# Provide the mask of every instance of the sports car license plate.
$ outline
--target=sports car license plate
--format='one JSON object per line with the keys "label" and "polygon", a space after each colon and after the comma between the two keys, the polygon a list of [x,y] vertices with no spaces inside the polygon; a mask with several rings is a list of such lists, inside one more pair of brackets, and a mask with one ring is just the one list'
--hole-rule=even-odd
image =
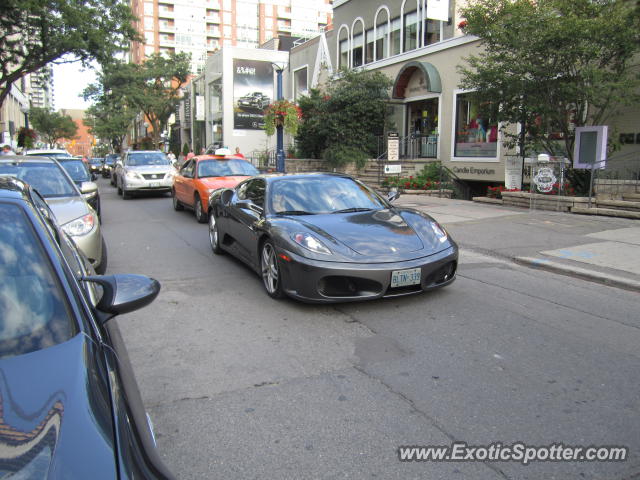
{"label": "sports car license plate", "polygon": [[392,271],[391,280],[391,287],[400,287],[404,286],[420,284],[421,280],[421,268],[413,268],[415,269],[398,270]]}
{"label": "sports car license plate", "polygon": [[150,185],[150,187],[159,187],[160,183],[159,185],[159,182],[151,182]]}

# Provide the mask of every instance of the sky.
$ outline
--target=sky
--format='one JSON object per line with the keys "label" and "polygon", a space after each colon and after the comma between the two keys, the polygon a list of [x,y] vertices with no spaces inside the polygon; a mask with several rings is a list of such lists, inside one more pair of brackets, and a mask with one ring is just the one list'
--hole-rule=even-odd
{"label": "sky", "polygon": [[90,103],[84,101],[81,95],[83,90],[91,83],[96,82],[96,75],[94,70],[88,69],[84,69],[81,62],[75,62],[58,65],[54,65],[54,96],[55,94],[54,107],[55,110],[64,109],[85,109],[89,107]]}

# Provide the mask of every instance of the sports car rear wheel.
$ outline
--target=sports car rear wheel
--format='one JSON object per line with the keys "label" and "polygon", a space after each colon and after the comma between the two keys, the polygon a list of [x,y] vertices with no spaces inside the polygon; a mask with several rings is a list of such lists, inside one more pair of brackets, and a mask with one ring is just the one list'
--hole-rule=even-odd
{"label": "sports car rear wheel", "polygon": [[264,286],[269,296],[273,298],[280,298],[284,297],[284,292],[281,283],[281,273],[279,268],[277,255],[274,247],[270,240],[268,240],[262,245],[261,258],[261,269]]}
{"label": "sports car rear wheel", "polygon": [[222,250],[220,247],[219,240],[220,242],[218,228],[214,214],[210,211],[209,220],[209,237],[211,246],[213,253],[218,254],[222,254]]}

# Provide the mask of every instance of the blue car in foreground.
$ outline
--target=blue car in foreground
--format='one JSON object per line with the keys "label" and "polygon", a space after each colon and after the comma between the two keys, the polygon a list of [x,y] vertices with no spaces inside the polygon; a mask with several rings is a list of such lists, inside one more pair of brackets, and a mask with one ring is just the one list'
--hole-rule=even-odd
{"label": "blue car in foreground", "polygon": [[87,259],[58,225],[54,215],[42,197],[26,183],[14,177],[0,176],[0,477],[66,479],[88,479],[173,478],[157,454],[149,418],[145,412],[123,340],[114,317],[144,307],[154,300],[161,288],[157,281],[142,275],[96,275]]}

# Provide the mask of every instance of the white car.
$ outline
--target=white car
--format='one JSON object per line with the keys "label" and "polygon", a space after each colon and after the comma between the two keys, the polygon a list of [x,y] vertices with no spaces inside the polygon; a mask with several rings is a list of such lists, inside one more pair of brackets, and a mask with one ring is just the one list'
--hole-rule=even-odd
{"label": "white car", "polygon": [[116,163],[115,174],[115,178],[118,194],[122,195],[124,199],[128,199],[133,193],[140,192],[170,192],[172,188],[176,171],[168,157],[162,151],[131,151],[125,153],[120,160]]}

